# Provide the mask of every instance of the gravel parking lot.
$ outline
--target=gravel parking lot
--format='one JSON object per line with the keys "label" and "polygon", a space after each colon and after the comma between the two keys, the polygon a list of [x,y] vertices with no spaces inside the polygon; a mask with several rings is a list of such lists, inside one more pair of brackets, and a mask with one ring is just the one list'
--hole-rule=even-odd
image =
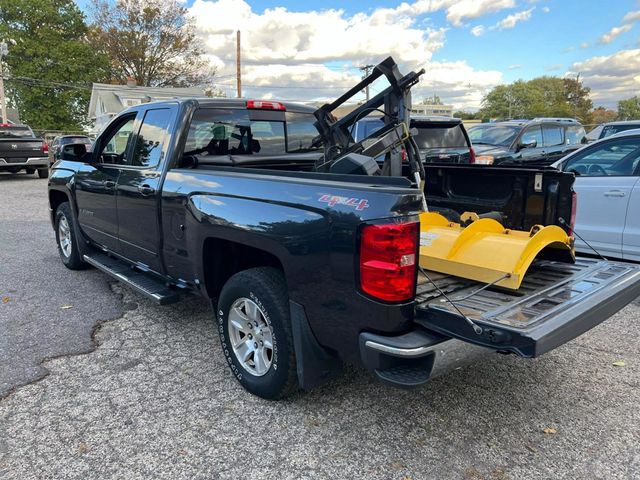
{"label": "gravel parking lot", "polygon": [[640,305],[638,301],[586,335],[534,361],[497,355],[434,380],[421,390],[403,391],[384,387],[366,373],[349,367],[344,376],[328,385],[281,402],[270,402],[251,396],[240,387],[225,366],[207,302],[195,299],[160,308],[111,282],[98,271],[70,272],[59,262],[47,213],[45,180],[19,175],[0,175],[0,398],[0,477],[8,479],[167,478],[369,478],[392,479],[447,478],[480,479],[559,478],[640,478]]}

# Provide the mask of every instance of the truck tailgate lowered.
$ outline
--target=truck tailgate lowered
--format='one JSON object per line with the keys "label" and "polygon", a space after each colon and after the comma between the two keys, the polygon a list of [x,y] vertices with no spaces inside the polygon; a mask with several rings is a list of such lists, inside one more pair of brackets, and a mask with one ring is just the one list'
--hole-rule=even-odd
{"label": "truck tailgate lowered", "polygon": [[[421,277],[418,289],[415,321],[427,329],[472,343],[503,351],[513,352],[524,357],[537,357],[563,344],[587,331],[605,320],[640,295],[640,265],[583,258],[578,258],[575,264],[546,261],[536,263],[525,278],[519,290],[513,291],[492,287],[480,290],[483,284],[428,272],[430,281]],[[467,319],[471,320],[483,329],[481,334],[476,333]],[[444,292],[457,308],[451,305],[443,296],[440,291]]]}

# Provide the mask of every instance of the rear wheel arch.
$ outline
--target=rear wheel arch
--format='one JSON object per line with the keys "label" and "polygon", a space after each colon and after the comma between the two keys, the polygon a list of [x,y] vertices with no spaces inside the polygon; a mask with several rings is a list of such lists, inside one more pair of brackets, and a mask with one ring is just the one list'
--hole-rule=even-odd
{"label": "rear wheel arch", "polygon": [[202,250],[203,276],[208,297],[213,299],[217,299],[225,283],[235,274],[248,269],[260,267],[272,267],[282,272],[286,279],[285,270],[281,259],[271,252],[245,244],[228,240],[213,237],[209,237],[204,241]]}

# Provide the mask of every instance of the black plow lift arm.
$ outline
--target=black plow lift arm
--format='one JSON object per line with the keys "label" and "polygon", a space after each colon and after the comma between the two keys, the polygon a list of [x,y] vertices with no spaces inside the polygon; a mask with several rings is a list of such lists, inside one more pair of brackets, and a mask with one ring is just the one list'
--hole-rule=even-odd
{"label": "black plow lift arm", "polygon": [[[399,147],[404,146],[411,169],[411,175],[419,187],[424,176],[424,171],[417,146],[410,133],[409,128],[411,101],[411,88],[418,82],[425,69],[402,76],[392,57],[388,57],[374,68],[371,74],[333,102],[324,105],[314,112],[316,119],[315,125],[320,135],[313,143],[324,146],[324,154],[316,166],[316,171],[345,173],[339,161],[348,157],[353,161],[361,160],[362,156],[369,157],[386,156],[382,170],[366,169],[367,174],[397,176],[402,176],[402,159]],[[386,77],[389,86],[366,102],[340,119],[336,118],[333,112],[382,76]],[[356,142],[353,137],[353,132],[356,122],[373,112],[379,112],[383,115],[384,127],[367,137]]]}

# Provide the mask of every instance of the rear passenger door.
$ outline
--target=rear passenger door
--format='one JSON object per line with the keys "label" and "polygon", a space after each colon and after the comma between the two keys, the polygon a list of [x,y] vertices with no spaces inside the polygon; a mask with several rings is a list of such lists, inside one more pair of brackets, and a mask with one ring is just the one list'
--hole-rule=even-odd
{"label": "rear passenger door", "polygon": [[131,153],[126,165],[121,166],[117,187],[118,237],[121,254],[130,260],[158,273],[162,273],[162,265],[160,255],[159,197],[161,184],[161,176],[168,152],[171,128],[176,116],[177,106],[163,105],[139,111],[132,141]]}
{"label": "rear passenger door", "polygon": [[565,152],[565,139],[563,126],[559,125],[550,124],[542,126],[543,144],[547,162],[550,164],[558,160],[564,156]]}
{"label": "rear passenger door", "polygon": [[[631,221],[628,232],[629,238],[633,238],[633,222],[628,213],[629,201],[638,179],[636,174],[640,157],[640,142],[638,138],[613,139],[598,143],[574,154],[563,166],[563,170],[576,173],[574,188],[577,194],[577,214],[575,231],[601,253],[618,258],[622,258],[623,232],[627,232],[625,224]],[[580,239],[576,237],[576,246],[580,251],[592,253],[591,249]]]}

